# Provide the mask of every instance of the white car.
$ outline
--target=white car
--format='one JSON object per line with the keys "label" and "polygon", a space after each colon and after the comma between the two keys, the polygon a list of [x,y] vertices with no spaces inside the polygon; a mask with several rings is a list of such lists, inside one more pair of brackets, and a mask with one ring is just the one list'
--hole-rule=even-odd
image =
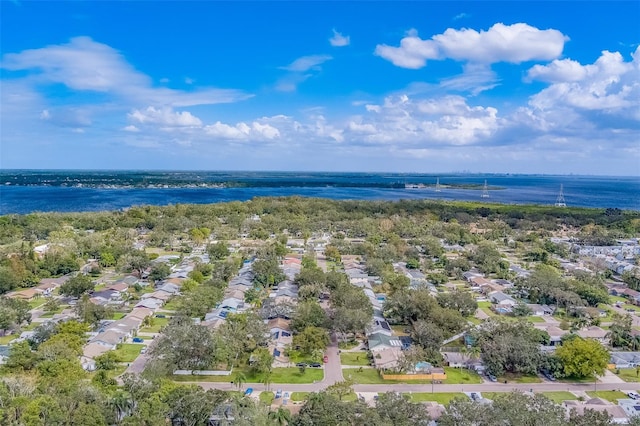
{"label": "white car", "polygon": [[636,392],[632,391],[631,391],[627,393],[627,396],[632,399],[637,400],[635,399],[640,399],[640,394]]}

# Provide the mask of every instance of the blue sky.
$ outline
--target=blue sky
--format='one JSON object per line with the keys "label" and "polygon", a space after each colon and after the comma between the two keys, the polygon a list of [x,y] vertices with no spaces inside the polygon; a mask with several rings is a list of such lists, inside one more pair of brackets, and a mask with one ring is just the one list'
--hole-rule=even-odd
{"label": "blue sky", "polygon": [[640,2],[519,1],[507,2],[149,2],[43,2],[1,1],[0,8],[1,29],[0,90],[0,167],[5,168],[153,169],[449,172],[456,171],[563,174],[640,175]]}

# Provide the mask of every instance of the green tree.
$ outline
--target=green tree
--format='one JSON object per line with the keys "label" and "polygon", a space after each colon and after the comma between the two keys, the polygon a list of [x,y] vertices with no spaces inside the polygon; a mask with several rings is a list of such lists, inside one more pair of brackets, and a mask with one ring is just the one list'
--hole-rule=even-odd
{"label": "green tree", "polygon": [[231,254],[227,246],[227,243],[223,241],[220,241],[207,247],[207,251],[211,258],[215,260],[222,260],[227,258]]}
{"label": "green tree", "polygon": [[339,401],[342,401],[344,397],[352,393],[353,391],[351,387],[353,384],[353,380],[346,380],[344,381],[340,381],[333,384],[326,388],[326,392],[331,395],[337,397]]}
{"label": "green tree", "polygon": [[306,328],[301,332],[293,336],[293,346],[299,349],[303,354],[310,355],[315,350],[324,350],[329,343],[329,337],[326,331],[322,328],[310,326]]}
{"label": "green tree", "polygon": [[597,341],[590,339],[584,339],[577,337],[566,342],[556,350],[556,357],[562,362],[564,375],[568,377],[575,377],[579,378],[603,375],[608,364],[610,357],[609,351],[601,344]]}
{"label": "green tree", "polygon": [[464,317],[468,317],[474,315],[477,309],[478,305],[476,300],[470,292],[468,292],[457,290],[445,293],[438,293],[437,298],[438,303],[442,308],[451,309],[460,312]]}
{"label": "green tree", "polygon": [[387,421],[390,425],[399,426],[418,426],[431,424],[431,420],[430,416],[424,405],[419,403],[412,403],[407,395],[394,392],[386,392],[379,395],[375,405],[375,410],[382,421]]}
{"label": "green tree", "polygon": [[298,304],[290,326],[294,332],[300,332],[310,326],[319,327],[323,328],[327,326],[327,316],[324,310],[317,301],[306,301]]}
{"label": "green tree", "polygon": [[149,280],[154,282],[161,281],[171,274],[171,269],[169,265],[163,262],[158,262],[153,265],[149,274]]}
{"label": "green tree", "polygon": [[79,274],[68,280],[60,286],[60,293],[64,295],[78,298],[89,291],[94,289],[94,284],[89,276],[81,274]]}

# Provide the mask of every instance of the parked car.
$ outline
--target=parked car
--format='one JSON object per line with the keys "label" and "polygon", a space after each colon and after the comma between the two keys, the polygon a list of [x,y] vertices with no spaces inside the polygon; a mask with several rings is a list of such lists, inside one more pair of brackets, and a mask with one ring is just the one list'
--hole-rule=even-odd
{"label": "parked car", "polygon": [[306,367],[308,364],[304,362],[298,362],[300,363],[296,363],[296,367]]}
{"label": "parked car", "polygon": [[497,382],[497,377],[493,375],[490,374],[487,376],[490,381],[493,382]]}
{"label": "parked car", "polygon": [[277,399],[281,397],[282,397],[282,390],[280,389],[278,389],[275,395],[275,399]]}
{"label": "parked car", "polygon": [[245,391],[244,395],[247,396],[251,395],[253,391],[253,388],[247,388]]}
{"label": "parked car", "polygon": [[549,371],[545,370],[541,371],[541,372],[545,378],[551,381],[556,381],[556,379]]}
{"label": "parked car", "polygon": [[145,340],[139,337],[135,337],[131,340],[135,343],[143,343],[144,341]]}
{"label": "parked car", "polygon": [[156,314],[156,316],[155,314],[156,318],[165,318],[167,317],[163,314]]}
{"label": "parked car", "polygon": [[472,392],[470,395],[471,399],[475,401],[476,401],[481,398],[480,397],[478,393]]}
{"label": "parked car", "polygon": [[640,399],[640,394],[634,391],[631,391],[627,393],[627,396],[632,399],[637,400],[635,399]]}
{"label": "parked car", "polygon": [[141,354],[145,354],[147,350],[147,347],[143,347],[140,352]]}
{"label": "parked car", "polygon": [[319,363],[313,363],[309,364],[311,366],[309,367],[316,368],[321,368],[322,365]]}

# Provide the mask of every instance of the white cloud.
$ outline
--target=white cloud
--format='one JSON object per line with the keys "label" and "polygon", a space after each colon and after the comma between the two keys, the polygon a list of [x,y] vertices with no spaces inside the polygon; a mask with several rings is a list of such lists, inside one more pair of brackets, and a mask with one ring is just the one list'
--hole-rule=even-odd
{"label": "white cloud", "polygon": [[339,32],[334,29],[333,30],[333,35],[329,40],[330,44],[335,47],[341,47],[348,46],[350,43],[350,38],[349,36],[345,36]]}
{"label": "white cloud", "polygon": [[541,111],[557,111],[562,108],[570,108],[578,112],[599,111],[606,113],[610,117],[618,117],[636,120],[640,120],[640,46],[632,56],[633,60],[629,62],[625,62],[621,54],[603,51],[600,57],[592,65],[581,65],[574,61],[555,61],[546,66],[537,66],[530,69],[528,74],[529,78],[552,82],[553,84],[531,98],[530,106]]}
{"label": "white cloud", "polygon": [[41,112],[40,117],[43,120],[47,120],[51,119],[51,115],[49,111],[49,110],[46,109]]}
{"label": "white cloud", "polygon": [[490,69],[490,67],[484,64],[476,64],[468,63],[464,65],[464,72],[456,76],[443,79],[440,82],[440,88],[462,91],[469,91],[472,95],[476,95],[484,91],[489,90],[499,85],[499,80],[495,72]]}
{"label": "white cloud", "polygon": [[301,57],[295,60],[290,64],[286,66],[279,68],[281,69],[293,72],[305,72],[311,70],[318,70],[319,65],[329,60],[334,59],[328,55],[310,55]]}
{"label": "white cloud", "polygon": [[224,103],[245,99],[250,96],[240,91],[209,88],[205,88],[192,91],[183,91],[153,87],[151,78],[133,68],[119,52],[108,45],[96,42],[88,37],[74,37],[67,44],[53,45],[37,49],[25,50],[19,53],[8,53],[3,56],[1,67],[10,71],[31,71],[25,78],[34,85],[46,83],[60,83],[74,90],[107,93],[137,104],[185,106]]}
{"label": "white cloud", "polygon": [[132,133],[140,132],[140,129],[134,125],[127,125],[129,126],[125,126],[122,130],[129,132],[134,132]]}
{"label": "white cloud", "polygon": [[464,13],[460,13],[452,18],[454,21],[457,20],[463,19],[471,17],[471,15],[463,12]]}
{"label": "white cloud", "polygon": [[202,125],[202,121],[187,111],[175,112],[170,108],[166,107],[158,109],[150,106],[143,110],[136,109],[128,114],[128,118],[133,121],[143,124],[157,124],[161,126],[174,127],[197,127]]}
{"label": "white cloud", "polygon": [[276,128],[268,124],[255,121],[249,124],[242,122],[232,126],[219,121],[213,124],[205,126],[204,131],[207,135],[226,140],[233,140],[260,141],[276,139],[280,137],[280,131]]}
{"label": "white cloud", "polygon": [[479,32],[472,29],[465,29],[457,30],[450,28],[443,33],[432,36],[428,41],[420,38],[415,30],[411,30],[400,42],[400,47],[381,45],[376,46],[375,54],[389,60],[396,66],[413,69],[423,68],[428,60],[452,59],[487,64],[500,62],[519,63],[532,60],[550,60],[556,58],[562,54],[564,43],[569,39],[559,31],[554,29],[541,30],[523,23],[508,25],[497,23],[488,30]]}

